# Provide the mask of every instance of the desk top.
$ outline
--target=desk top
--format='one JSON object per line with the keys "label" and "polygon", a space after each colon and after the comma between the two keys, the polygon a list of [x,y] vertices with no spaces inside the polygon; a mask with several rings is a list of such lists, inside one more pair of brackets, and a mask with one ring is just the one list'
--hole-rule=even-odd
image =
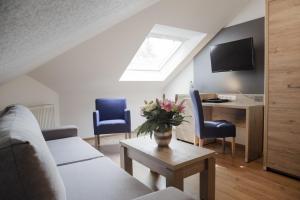
{"label": "desk top", "polygon": [[152,139],[148,136],[141,136],[136,138],[125,140],[120,141],[121,146],[128,148],[129,150],[133,150],[141,154],[149,159],[153,160],[170,169],[175,170],[185,166],[214,156],[214,151],[204,148],[199,147],[183,142],[178,141],[174,139],[170,143],[169,147],[164,148],[158,147],[155,141],[153,135]]}
{"label": "desk top", "polygon": [[262,102],[241,102],[231,101],[233,102],[216,103],[206,103],[208,102],[202,103],[203,107],[218,107],[233,108],[242,109],[246,109],[250,107],[263,107],[264,105],[264,103]]}

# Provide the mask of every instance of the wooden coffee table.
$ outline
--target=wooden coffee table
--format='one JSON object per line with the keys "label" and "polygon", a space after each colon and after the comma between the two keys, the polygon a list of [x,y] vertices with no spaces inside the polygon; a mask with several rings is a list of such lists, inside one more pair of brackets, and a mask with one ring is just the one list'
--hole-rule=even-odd
{"label": "wooden coffee table", "polygon": [[211,200],[215,199],[215,164],[214,151],[205,148],[197,147],[187,143],[181,142],[176,140],[172,140],[168,148],[159,148],[153,139],[152,141],[149,137],[140,137],[132,139],[120,141],[121,147],[121,167],[130,174],[132,175],[132,160],[135,160],[149,168],[150,170],[166,177],[166,187],[173,186],[183,191],[184,182],[184,178],[200,172],[200,199]]}

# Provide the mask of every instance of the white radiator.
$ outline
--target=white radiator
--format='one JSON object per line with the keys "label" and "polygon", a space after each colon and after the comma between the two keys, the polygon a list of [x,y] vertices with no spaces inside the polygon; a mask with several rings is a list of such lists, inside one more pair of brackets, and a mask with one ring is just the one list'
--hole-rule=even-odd
{"label": "white radiator", "polygon": [[41,105],[33,106],[29,107],[29,108],[36,118],[39,123],[41,129],[44,129],[55,128],[55,109],[53,104],[44,104],[46,105]]}

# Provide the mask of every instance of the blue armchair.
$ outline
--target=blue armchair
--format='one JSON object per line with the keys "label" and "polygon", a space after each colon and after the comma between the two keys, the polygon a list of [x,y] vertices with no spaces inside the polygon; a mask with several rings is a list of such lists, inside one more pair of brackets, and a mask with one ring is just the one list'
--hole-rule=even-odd
{"label": "blue armchair", "polygon": [[129,138],[131,138],[131,123],[130,112],[126,107],[126,99],[122,98],[116,99],[110,99],[102,98],[100,99],[96,99],[95,102],[96,111],[94,112],[93,113],[93,120],[95,140],[95,145],[98,149],[100,146],[100,139],[99,135],[104,134],[121,133],[125,133],[125,137],[127,138],[127,133],[129,134]]}
{"label": "blue armchair", "polygon": [[200,146],[203,146],[205,137],[206,138],[223,138],[223,152],[225,152],[225,138],[228,137],[232,137],[232,154],[234,154],[235,150],[235,143],[236,129],[235,125],[225,120],[223,120],[205,121],[204,118],[202,104],[200,96],[198,90],[192,90],[191,89],[190,94],[192,100],[194,117],[195,119],[195,128],[196,134],[200,139]]}

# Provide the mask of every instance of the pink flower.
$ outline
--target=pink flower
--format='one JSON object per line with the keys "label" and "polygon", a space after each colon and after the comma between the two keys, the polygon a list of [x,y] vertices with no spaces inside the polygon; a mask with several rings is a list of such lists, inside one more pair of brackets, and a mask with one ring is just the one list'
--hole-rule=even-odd
{"label": "pink flower", "polygon": [[185,106],[184,107],[185,100],[182,100],[178,106],[178,110],[180,113],[184,112]]}
{"label": "pink flower", "polygon": [[168,112],[172,112],[170,111],[176,112],[183,113],[185,108],[184,103],[185,101],[184,100],[179,103],[178,105],[173,101],[166,99],[165,100],[159,101],[158,101],[161,108],[162,109]]}
{"label": "pink flower", "polygon": [[181,113],[183,113],[185,108],[185,106],[181,105],[178,106],[178,111]]}
{"label": "pink flower", "polygon": [[168,100],[163,100],[165,101],[160,101],[160,103],[161,109],[162,109],[168,112],[172,111],[174,104],[172,101]]}

